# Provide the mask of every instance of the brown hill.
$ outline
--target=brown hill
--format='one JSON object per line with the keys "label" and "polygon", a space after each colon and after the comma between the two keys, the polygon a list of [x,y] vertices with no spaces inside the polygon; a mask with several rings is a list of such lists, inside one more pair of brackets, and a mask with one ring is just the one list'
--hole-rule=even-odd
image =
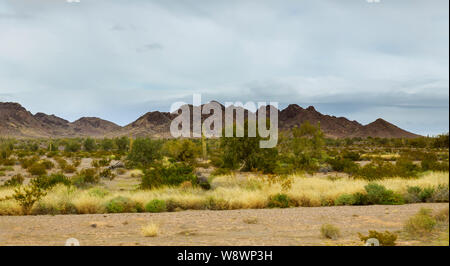
{"label": "brown hill", "polygon": [[349,136],[354,137],[368,137],[366,136],[385,138],[414,138],[420,136],[404,130],[380,118],[375,121],[358,129],[354,133]]}
{"label": "brown hill", "polygon": [[[18,103],[0,103],[0,136],[25,137],[76,137],[80,136],[105,137],[121,136],[125,135],[159,137],[170,138],[170,124],[177,114],[157,111],[149,112],[140,117],[135,121],[123,127],[102,119],[93,117],[84,117],[72,123],[56,116],[39,113],[33,115]],[[288,130],[307,121],[314,125],[319,123],[326,136],[335,138],[356,137],[412,138],[420,136],[404,130],[382,119],[378,119],[367,125],[362,125],[356,121],[351,121],[344,117],[338,117],[321,114],[312,105],[305,109],[294,103],[282,110],[277,110],[279,117],[279,130]],[[232,108],[219,105],[223,112],[222,123],[225,123],[225,109]],[[193,110],[200,107],[188,106],[192,116]],[[210,115],[201,115],[202,122]],[[245,109],[246,118],[249,112]],[[209,106],[206,104],[201,107]]]}
{"label": "brown hill", "polygon": [[0,102],[0,136],[17,137],[67,137],[90,136],[97,137],[104,136],[110,132],[119,130],[121,127],[111,122],[97,118],[82,118],[72,123],[66,120],[53,115],[49,115],[42,113],[37,113],[33,115],[19,104],[17,103],[4,103]]}

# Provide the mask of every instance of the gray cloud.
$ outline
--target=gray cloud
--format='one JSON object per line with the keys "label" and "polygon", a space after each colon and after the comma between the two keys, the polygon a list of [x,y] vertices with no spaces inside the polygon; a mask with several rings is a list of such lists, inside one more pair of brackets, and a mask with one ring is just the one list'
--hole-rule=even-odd
{"label": "gray cloud", "polygon": [[136,49],[138,50],[135,50],[139,53],[148,52],[146,51],[155,50],[160,50],[164,48],[161,44],[157,43],[150,43]]}
{"label": "gray cloud", "polygon": [[0,100],[18,101],[34,112],[42,111],[59,115],[70,120],[83,116],[99,116],[121,124],[129,123],[144,112],[152,110],[168,110],[172,102],[181,100],[190,101],[193,93],[202,93],[204,99],[224,101],[279,101],[281,106],[291,103],[316,106],[319,111],[358,120],[367,124],[380,116],[408,130],[423,134],[435,134],[448,131],[449,35],[448,1],[399,0],[370,4],[363,0],[342,1],[324,0],[284,0],[243,0],[216,1],[198,0],[177,1],[105,0],[83,0],[79,3],[70,4],[62,0],[5,0],[0,2]]}

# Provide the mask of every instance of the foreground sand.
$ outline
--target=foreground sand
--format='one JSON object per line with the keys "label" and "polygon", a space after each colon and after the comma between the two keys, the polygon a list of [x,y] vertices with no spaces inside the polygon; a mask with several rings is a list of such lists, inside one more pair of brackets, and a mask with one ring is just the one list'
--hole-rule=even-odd
{"label": "foreground sand", "polygon": [[[403,222],[416,213],[422,207],[430,208],[436,211],[448,207],[448,203],[431,203],[427,204],[414,204],[395,206],[351,206],[245,210],[215,211],[186,211],[167,213],[111,214],[38,216],[0,216],[0,245],[64,245],[67,238],[73,237],[78,239],[82,245],[362,245],[357,236],[358,232],[366,234],[368,230],[383,230],[396,231],[402,229]],[[342,233],[341,239],[336,240],[323,239],[320,234],[320,226],[325,223],[330,223],[339,227]],[[157,237],[144,237],[141,233],[141,227],[149,223],[155,223],[159,225],[160,231]],[[397,245],[410,245],[419,244],[418,242],[400,238]]]}

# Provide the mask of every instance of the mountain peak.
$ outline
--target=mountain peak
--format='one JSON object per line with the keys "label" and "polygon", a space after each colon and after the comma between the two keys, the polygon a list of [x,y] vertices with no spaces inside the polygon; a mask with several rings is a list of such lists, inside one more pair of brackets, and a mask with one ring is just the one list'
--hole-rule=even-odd
{"label": "mountain peak", "polygon": [[[177,115],[166,112],[155,111],[146,113],[135,121],[124,127],[121,127],[111,122],[95,117],[83,117],[71,123],[54,115],[49,115],[40,112],[33,115],[18,103],[7,102],[7,103],[0,102],[0,136],[29,137],[46,137],[50,136],[61,137],[74,137],[91,136],[95,137],[132,135],[138,136],[166,137],[170,138],[170,124]],[[307,121],[315,125],[319,123],[326,136],[338,138],[353,137],[409,138],[414,138],[420,136],[404,130],[380,118],[371,123],[364,126],[355,121],[350,121],[344,117],[338,117],[321,114],[312,105],[305,109],[296,104],[290,104],[286,108],[279,112],[279,130],[289,130],[295,126],[299,126]],[[203,114],[202,121],[210,115]],[[195,107],[188,105],[191,111]],[[269,106],[264,106],[267,111]],[[246,109],[245,112],[251,112]]]}
{"label": "mountain peak", "polygon": [[314,106],[310,106],[306,108],[306,110],[311,111],[312,111],[316,112],[316,108],[315,110]]}

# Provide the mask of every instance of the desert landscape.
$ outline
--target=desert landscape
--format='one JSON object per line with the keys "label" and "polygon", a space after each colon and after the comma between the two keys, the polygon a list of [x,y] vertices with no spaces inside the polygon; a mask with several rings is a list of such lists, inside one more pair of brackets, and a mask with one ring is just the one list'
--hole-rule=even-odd
{"label": "desert landscape", "polygon": [[[337,251],[336,257],[327,249],[316,256],[300,246],[449,246],[449,0],[399,0],[180,0],[0,0],[0,247],[21,246],[146,246],[145,251],[141,248],[119,249],[137,251],[136,255],[95,252],[92,257],[129,260],[149,255],[150,264],[157,260],[190,264],[246,262],[283,265],[279,260],[307,261],[302,256],[311,255],[318,262],[325,258],[360,263],[367,261]],[[53,258],[53,249],[47,257],[39,248],[36,256],[20,251],[18,258]],[[377,252],[365,257],[385,265],[388,256]],[[394,257],[404,263],[413,253],[404,256],[394,247]],[[87,249],[82,252],[65,256],[85,260]]]}
{"label": "desert landscape", "polygon": [[[1,123],[0,156],[0,240],[3,245],[60,245],[64,239],[73,237],[88,245],[365,245],[364,237],[387,238],[381,245],[448,245],[448,201],[449,193],[448,134],[435,137],[424,137],[403,130],[381,119],[365,126],[357,122],[322,114],[311,107],[304,109],[294,104],[279,112],[280,120],[279,128],[280,136],[277,147],[266,149],[258,147],[261,137],[227,138],[164,138],[175,115],[157,112],[148,113],[129,125],[122,128],[99,118],[83,118],[71,123],[55,116],[38,113],[34,115],[16,103],[0,103]],[[159,128],[157,137],[148,128]]]}

